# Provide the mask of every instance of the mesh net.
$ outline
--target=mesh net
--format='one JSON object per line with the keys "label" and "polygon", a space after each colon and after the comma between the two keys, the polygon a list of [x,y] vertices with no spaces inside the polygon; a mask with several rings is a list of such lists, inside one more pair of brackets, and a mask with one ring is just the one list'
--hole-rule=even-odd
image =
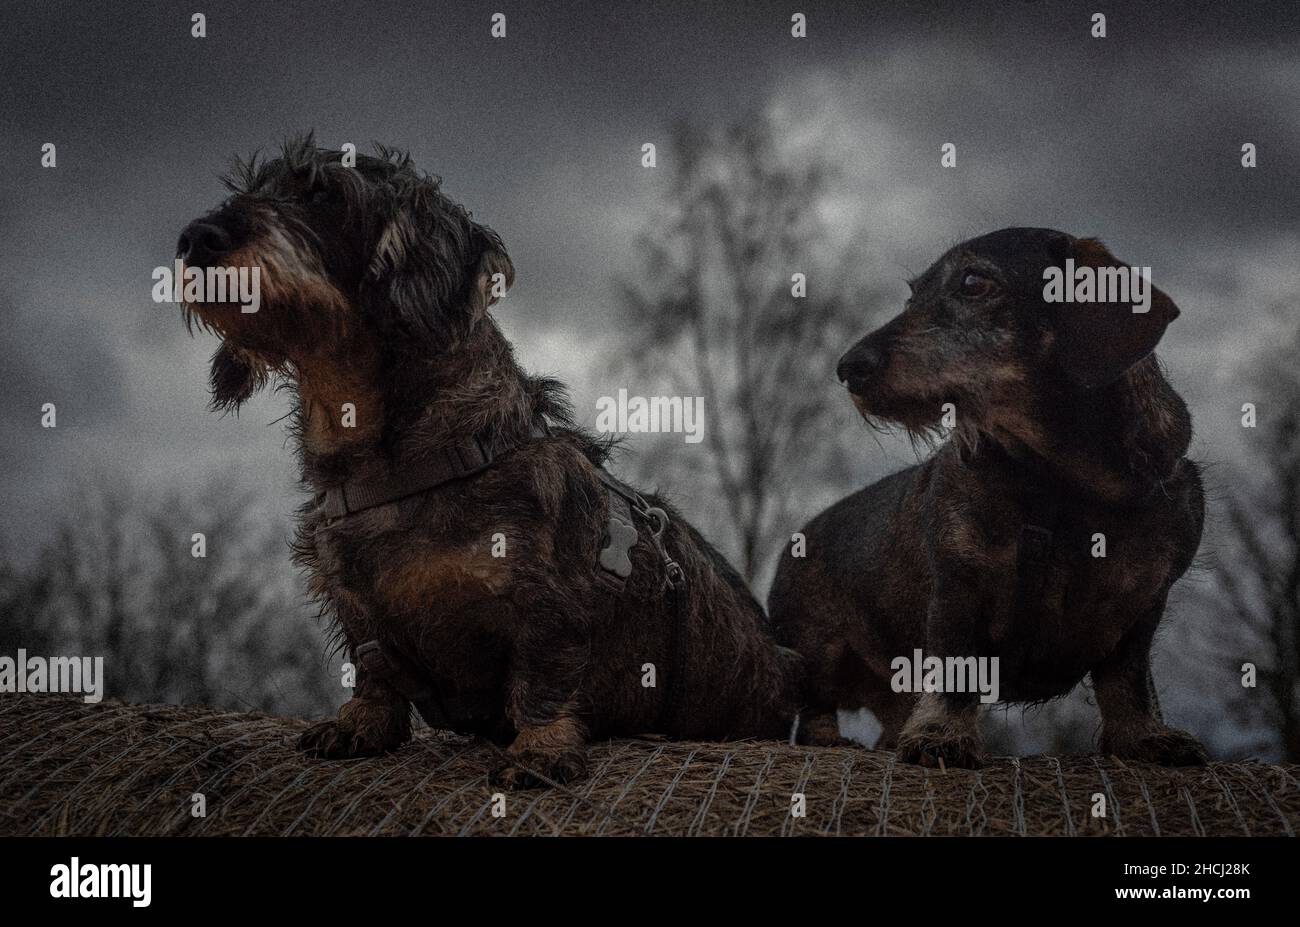
{"label": "mesh net", "polygon": [[[12,695],[0,698],[0,834],[11,835],[835,835],[1293,835],[1300,820],[1300,767],[1246,763],[1171,770],[1095,756],[999,758],[980,771],[926,769],[897,762],[892,754],[858,749],[792,747],[773,742],[707,743],[618,740],[591,745],[588,778],[567,787],[506,793],[503,802],[485,774],[500,761],[485,742],[424,730],[402,750],[379,758],[344,761],[308,760],[293,745],[308,721],[194,707],[84,703],[74,696]],[[195,795],[203,795],[206,815],[194,815]]]}

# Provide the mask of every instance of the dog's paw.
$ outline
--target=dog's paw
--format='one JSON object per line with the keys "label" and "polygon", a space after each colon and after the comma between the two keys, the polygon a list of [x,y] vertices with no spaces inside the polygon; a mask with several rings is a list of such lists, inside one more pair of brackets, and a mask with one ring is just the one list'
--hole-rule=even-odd
{"label": "dog's paw", "polygon": [[897,757],[903,762],[933,768],[947,767],[977,769],[984,765],[985,760],[982,742],[977,733],[965,732],[955,732],[946,726],[933,725],[914,732],[906,732],[900,737],[897,747]]}
{"label": "dog's paw", "polygon": [[316,758],[339,759],[370,755],[374,755],[384,751],[369,749],[377,745],[362,738],[358,738],[354,729],[337,719],[329,719],[313,725],[302,733],[298,741],[298,749],[308,755]]}
{"label": "dog's paw", "polygon": [[506,751],[510,761],[503,760],[490,774],[491,784],[510,790],[528,789],[550,786],[546,779],[561,785],[585,778],[587,767],[587,757],[585,748],[566,748],[558,750],[538,750]]}
{"label": "dog's paw", "polygon": [[854,742],[840,735],[837,717],[834,713],[821,713],[800,719],[795,738],[797,744],[806,746],[829,747],[846,747],[855,746]]}
{"label": "dog's paw", "polygon": [[1157,727],[1131,736],[1121,737],[1103,737],[1101,748],[1103,752],[1125,759],[1172,767],[1189,766],[1203,766],[1210,762],[1207,752],[1197,739],[1185,731],[1164,727]]}
{"label": "dog's paw", "polygon": [[410,737],[409,718],[388,705],[362,704],[354,701],[345,704],[341,709],[338,717],[320,722],[307,729],[299,738],[298,748],[313,758],[342,759],[379,755],[401,747]]}

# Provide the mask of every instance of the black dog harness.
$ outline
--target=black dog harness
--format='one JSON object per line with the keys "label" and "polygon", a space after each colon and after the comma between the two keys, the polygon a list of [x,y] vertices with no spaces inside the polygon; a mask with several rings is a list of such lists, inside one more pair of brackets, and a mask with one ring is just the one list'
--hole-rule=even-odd
{"label": "black dog harness", "polygon": [[1017,492],[1025,507],[1024,516],[1017,539],[1014,596],[1009,613],[990,629],[994,639],[1001,638],[1012,627],[1033,627],[1042,623],[1042,605],[1055,546],[1055,536],[1059,527],[1060,511],[1064,494],[1058,480],[1050,474],[994,445],[991,452],[997,460],[1011,469]]}
{"label": "black dog harness", "polygon": [[1026,482],[1027,514],[1018,540],[1014,613],[1015,626],[1023,627],[1041,622],[1040,610],[1049,570],[1060,503],[1059,490],[1043,488]]}
{"label": "black dog harness", "polygon": [[[442,449],[434,455],[406,468],[400,473],[374,480],[349,480],[326,489],[320,496],[320,510],[328,524],[349,514],[395,501],[430,490],[454,480],[474,475],[490,467],[496,459],[524,442],[503,437],[494,440],[476,437]],[[535,423],[530,430],[530,437],[544,437],[549,433],[543,424]]]}
{"label": "black dog harness", "polygon": [[664,540],[669,524],[667,514],[662,508],[649,506],[642,496],[601,468],[598,474],[608,490],[609,523],[599,561],[607,581],[616,582],[619,590],[633,569],[628,554],[638,537],[634,515],[638,515],[648,523],[651,540],[664,566],[666,591],[671,595],[674,610],[669,673],[669,693],[660,714],[659,725],[662,729],[679,734],[684,730],[684,713],[688,675],[689,597],[686,573],[668,552]]}
{"label": "black dog harness", "polygon": [[[641,495],[600,467],[597,474],[606,488],[608,519],[597,564],[602,585],[618,594],[634,571],[630,554],[640,538],[638,520],[646,523],[652,543],[664,566],[665,590],[671,595],[674,609],[669,676],[669,693],[660,716],[660,728],[677,733],[683,729],[688,666],[689,599],[686,573],[668,552],[664,541],[670,522],[664,509],[650,506]],[[477,437],[450,447],[399,474],[373,481],[348,480],[318,495],[318,506],[327,526],[348,515],[426,492],[455,480],[466,478],[486,470],[500,457],[529,440],[485,440]],[[416,669],[398,653],[374,639],[355,648],[354,663],[366,676],[386,683],[417,708],[423,718],[433,727],[489,734],[500,714],[496,691],[444,692],[434,680]],[[547,437],[550,432],[544,423],[534,423],[529,437]]]}

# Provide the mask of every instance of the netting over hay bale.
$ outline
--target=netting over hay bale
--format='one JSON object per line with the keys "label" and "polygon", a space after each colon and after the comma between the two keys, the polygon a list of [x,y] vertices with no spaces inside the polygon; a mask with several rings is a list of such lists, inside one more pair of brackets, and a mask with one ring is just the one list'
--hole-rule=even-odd
{"label": "netting over hay bale", "polygon": [[[193,707],[86,704],[73,696],[21,695],[0,698],[0,835],[252,835],[500,834],[981,835],[1293,835],[1300,820],[1300,767],[1221,763],[1205,769],[1171,770],[1090,756],[1003,759],[980,771],[933,771],[898,763],[891,754],[854,749],[809,749],[768,742],[720,744],[620,740],[591,746],[590,777],[565,791],[549,789],[508,794],[505,817],[493,817],[493,792],[484,772],[496,761],[489,747],[470,739],[425,731],[403,750],[382,758],[348,761],[309,761],[292,746],[307,721]],[[205,795],[206,818],[191,815],[191,795]],[[806,817],[791,815],[794,793],[806,796]],[[1090,814],[1097,794],[1105,796],[1106,818]]]}

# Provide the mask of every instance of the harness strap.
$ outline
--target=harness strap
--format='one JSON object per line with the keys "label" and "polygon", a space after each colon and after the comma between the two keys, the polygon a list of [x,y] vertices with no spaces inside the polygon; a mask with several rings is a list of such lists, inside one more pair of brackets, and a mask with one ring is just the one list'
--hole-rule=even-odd
{"label": "harness strap", "polygon": [[1017,569],[1014,611],[1017,627],[1037,620],[1054,546],[1054,531],[1059,511],[1059,496],[1056,491],[1036,489],[1029,490],[1027,517],[1020,534],[1017,553]]}
{"label": "harness strap", "polygon": [[[689,654],[689,591],[686,573],[668,552],[663,540],[670,522],[664,509],[650,506],[642,496],[601,468],[597,474],[607,489],[609,520],[598,564],[603,582],[620,593],[632,571],[630,552],[640,539],[635,516],[639,515],[650,527],[650,538],[664,565],[666,590],[671,594],[673,614],[668,675],[668,692],[660,712],[659,727],[680,735],[684,730]],[[357,646],[354,661],[367,676],[383,682],[412,704],[432,727],[457,730],[474,723],[491,721],[491,713],[483,708],[492,693],[482,692],[452,695],[442,692],[434,679],[411,668],[398,654],[375,639]],[[410,495],[486,468],[495,456],[485,449],[476,463],[469,457],[472,467],[429,467],[413,472],[408,479],[387,481],[354,495],[346,483],[337,489],[342,500],[332,508],[326,498],[325,517],[333,518]]]}
{"label": "harness strap", "polygon": [[688,686],[689,662],[689,598],[686,575],[682,567],[664,554],[674,610],[674,626],[672,640],[672,654],[669,696],[661,713],[661,724],[666,730],[674,732],[681,736],[684,732],[686,695]]}
{"label": "harness strap", "polygon": [[[652,542],[664,566],[666,588],[672,598],[673,620],[668,680],[669,690],[660,712],[659,727],[681,736],[684,730],[686,697],[689,672],[689,591],[686,573],[667,551],[663,540],[670,522],[663,508],[650,506],[640,494],[601,468],[598,475],[609,491],[610,526],[607,545],[601,552],[601,566],[608,572],[620,577],[619,589],[632,569],[627,553],[637,540],[635,525],[631,518],[632,511],[640,515],[649,523]],[[633,527],[631,533],[621,534],[616,522],[625,520]],[[626,575],[621,575],[613,566],[621,568],[626,561]],[[615,543],[615,536],[624,538],[624,542]]]}
{"label": "harness strap", "polygon": [[357,665],[367,676],[383,682],[414,705],[426,722],[435,728],[456,730],[469,724],[491,722],[491,712],[483,708],[483,701],[473,693],[449,695],[442,692],[432,677],[415,672],[393,651],[385,648],[378,640],[370,640],[356,648],[355,657]]}
{"label": "harness strap", "polygon": [[[367,480],[349,480],[326,489],[319,497],[319,510],[328,523],[353,513],[408,497],[485,470],[499,457],[531,438],[548,436],[549,432],[544,420],[534,422],[527,437],[519,439],[500,438],[490,441],[475,437],[444,448],[433,456],[386,478]],[[442,692],[433,678],[412,669],[399,654],[385,647],[376,639],[357,646],[354,656],[356,664],[367,676],[383,682],[412,704],[432,727],[454,730],[491,723],[490,692],[449,693]]]}
{"label": "harness strap", "polygon": [[500,437],[493,441],[475,436],[441,449],[431,456],[388,476],[365,480],[351,479],[325,489],[320,495],[320,512],[328,522],[365,509],[389,503],[483,471],[499,457],[530,439],[548,434],[544,424],[534,423],[527,436],[515,439]]}

